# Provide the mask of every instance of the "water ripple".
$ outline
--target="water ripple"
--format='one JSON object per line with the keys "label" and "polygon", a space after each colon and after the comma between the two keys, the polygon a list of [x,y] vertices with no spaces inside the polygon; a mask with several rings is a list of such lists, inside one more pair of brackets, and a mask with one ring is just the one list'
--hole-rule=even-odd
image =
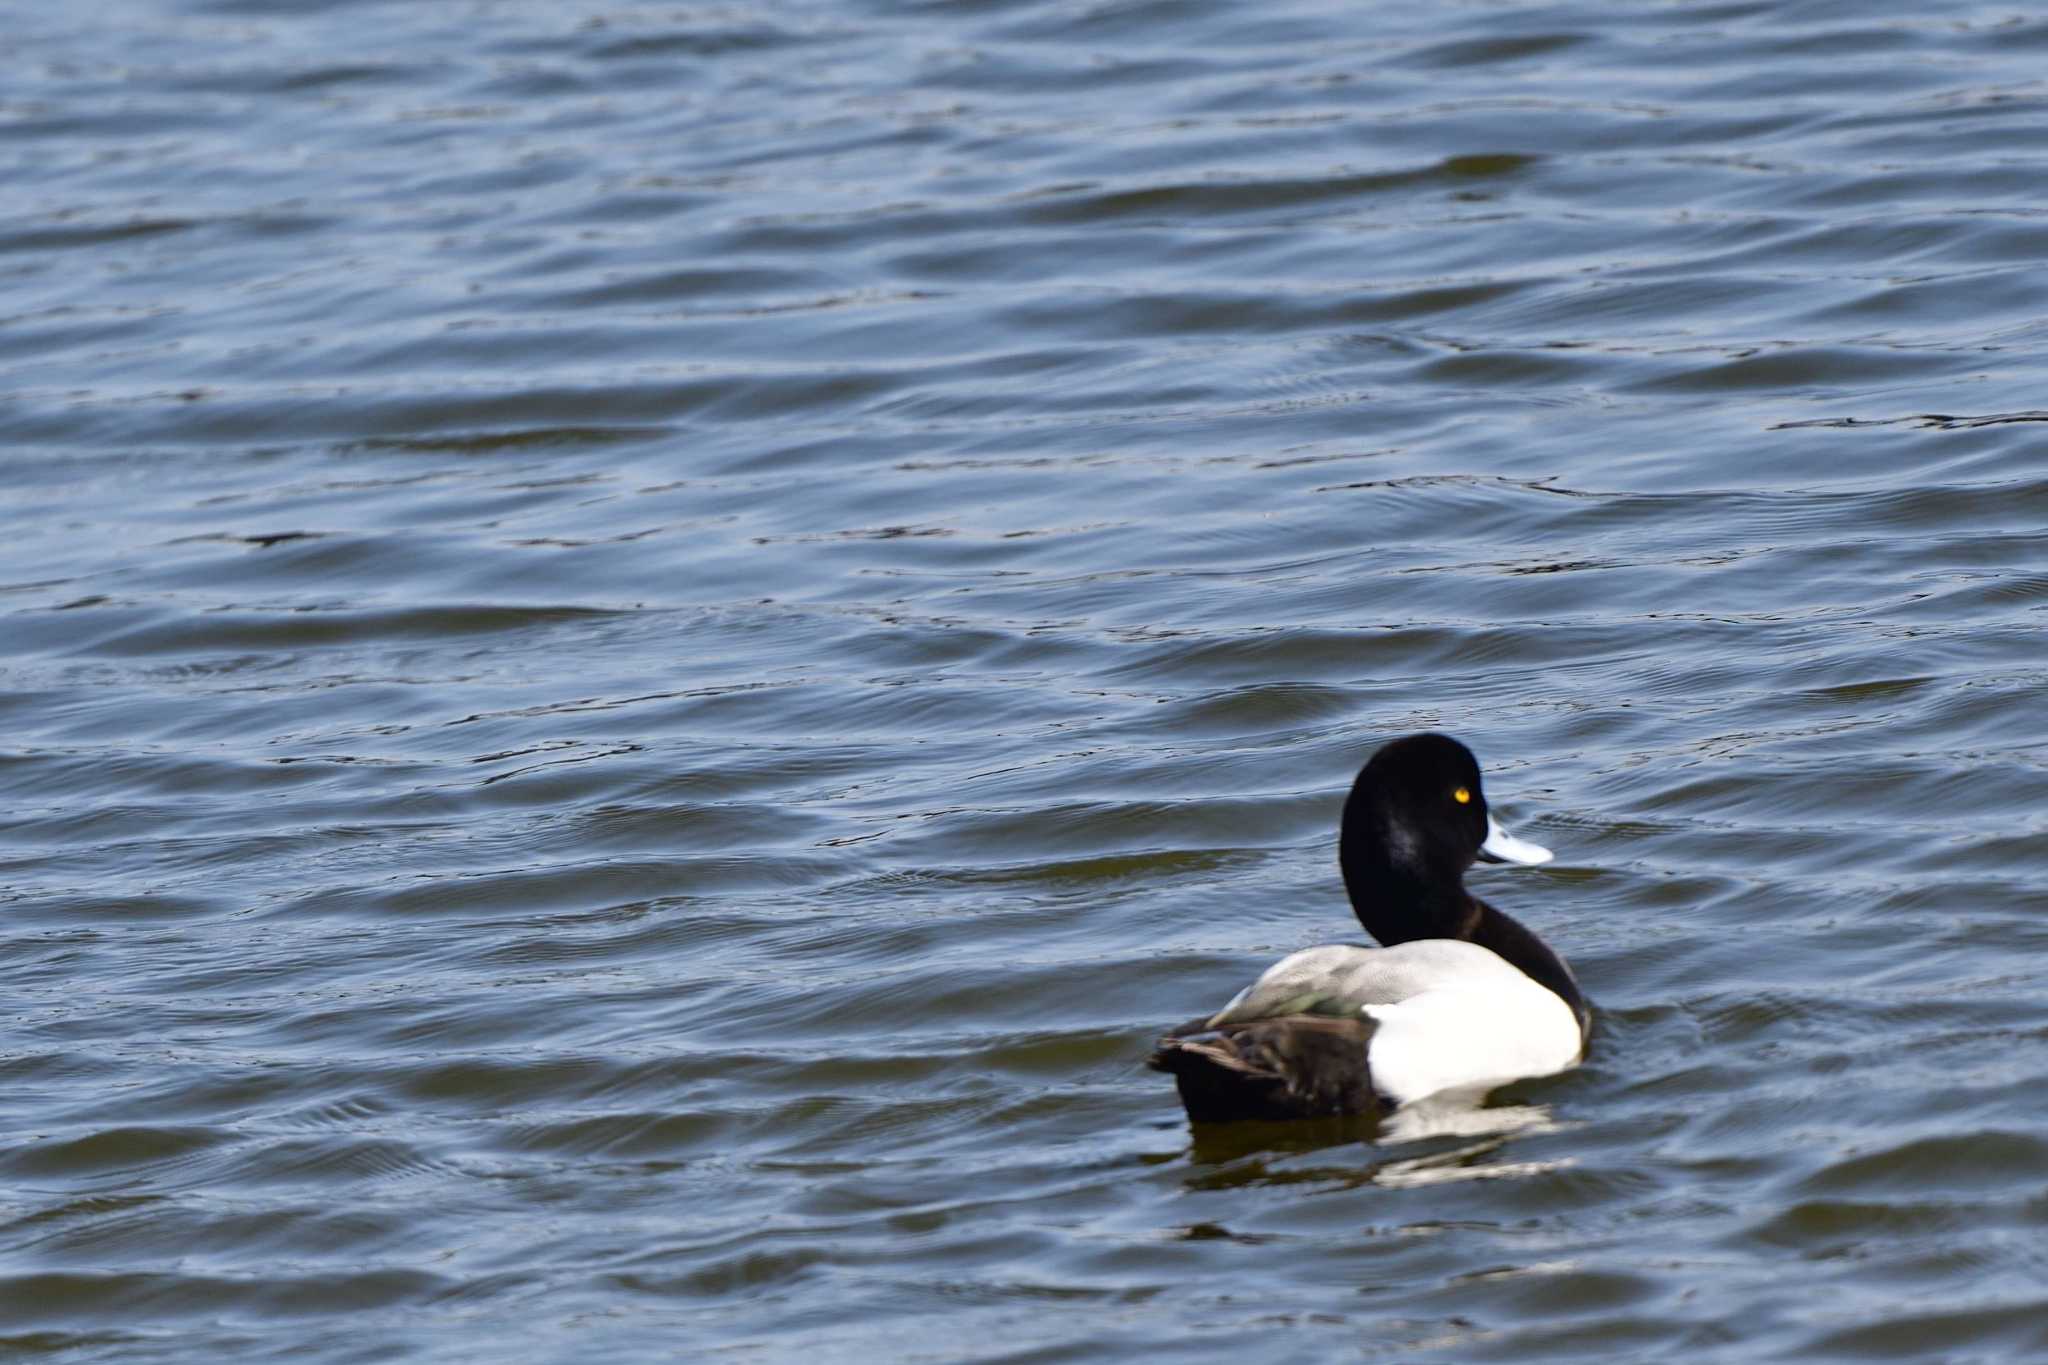
{"label": "water ripple", "polygon": [[[748,1357],[1048,1358],[1349,1352],[1408,1358],[2020,1358],[2042,1352],[2039,951],[2043,556],[2048,487],[2029,458],[2042,413],[2041,21],[1980,5],[1410,8],[1040,0],[623,9],[602,0],[465,9],[210,0],[87,26],[59,9],[10,15],[14,80],[0,105],[0,468],[1,891],[12,991],[0,1019],[5,1349],[68,1359],[471,1359],[490,1349],[666,1360],[681,1340]],[[1342,1125],[1192,1134],[1142,1056],[1155,1033],[1295,947],[1353,937],[1330,845],[1345,782],[1377,739],[1426,726],[1472,739],[1500,807],[1561,855],[1548,869],[1474,880],[1564,948],[1599,1006],[1594,1050],[1580,1070],[1372,1135]]]}

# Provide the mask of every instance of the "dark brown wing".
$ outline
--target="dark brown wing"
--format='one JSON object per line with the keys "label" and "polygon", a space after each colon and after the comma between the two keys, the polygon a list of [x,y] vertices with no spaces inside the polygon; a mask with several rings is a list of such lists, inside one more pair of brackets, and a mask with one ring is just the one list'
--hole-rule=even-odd
{"label": "dark brown wing", "polygon": [[1182,1102],[1191,1121],[1201,1123],[1256,1119],[1263,1120],[1376,1115],[1383,1109],[1372,1083],[1367,1051],[1377,1023],[1369,1019],[1295,1015],[1230,1026],[1198,1036],[1162,1037],[1147,1065],[1175,1076]]}

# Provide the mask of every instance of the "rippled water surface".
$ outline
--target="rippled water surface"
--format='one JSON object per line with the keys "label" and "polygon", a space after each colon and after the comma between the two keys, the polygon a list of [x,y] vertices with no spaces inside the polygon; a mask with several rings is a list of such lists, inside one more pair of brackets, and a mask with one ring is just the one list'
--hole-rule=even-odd
{"label": "rippled water surface", "polygon": [[[0,33],[0,1347],[53,1360],[1042,1360],[2017,1359],[2048,1352],[2048,738],[2048,18],[2010,3],[942,3],[2,3]],[[1587,1066],[1500,1093],[1486,1122],[1428,1134],[1190,1133],[1147,1044],[1293,948],[1356,938],[1332,857],[1342,788],[1376,742],[1421,727],[1466,737],[1502,810],[1561,859],[1479,882],[1569,956],[1599,1011]]]}

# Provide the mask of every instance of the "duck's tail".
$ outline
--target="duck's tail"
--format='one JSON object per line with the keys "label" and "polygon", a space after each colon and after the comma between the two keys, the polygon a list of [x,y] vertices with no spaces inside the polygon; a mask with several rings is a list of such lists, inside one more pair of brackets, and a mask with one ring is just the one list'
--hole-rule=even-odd
{"label": "duck's tail", "polygon": [[1174,1075],[1188,1119],[1196,1123],[1362,1116],[1375,1117],[1385,1108],[1373,1085],[1367,1053],[1377,1024],[1369,1018],[1292,1015],[1198,1032],[1186,1025],[1160,1040],[1147,1065]]}

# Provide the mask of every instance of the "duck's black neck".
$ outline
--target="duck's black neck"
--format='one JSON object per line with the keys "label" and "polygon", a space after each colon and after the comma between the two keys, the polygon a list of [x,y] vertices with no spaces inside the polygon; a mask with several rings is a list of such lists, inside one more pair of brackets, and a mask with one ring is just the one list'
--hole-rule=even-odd
{"label": "duck's black neck", "polygon": [[1474,910],[1470,932],[1457,935],[1492,951],[1562,998],[1573,1012],[1579,1024],[1582,1038],[1590,1038],[1590,1009],[1572,972],[1563,959],[1534,933],[1508,915],[1473,897],[1466,897]]}

